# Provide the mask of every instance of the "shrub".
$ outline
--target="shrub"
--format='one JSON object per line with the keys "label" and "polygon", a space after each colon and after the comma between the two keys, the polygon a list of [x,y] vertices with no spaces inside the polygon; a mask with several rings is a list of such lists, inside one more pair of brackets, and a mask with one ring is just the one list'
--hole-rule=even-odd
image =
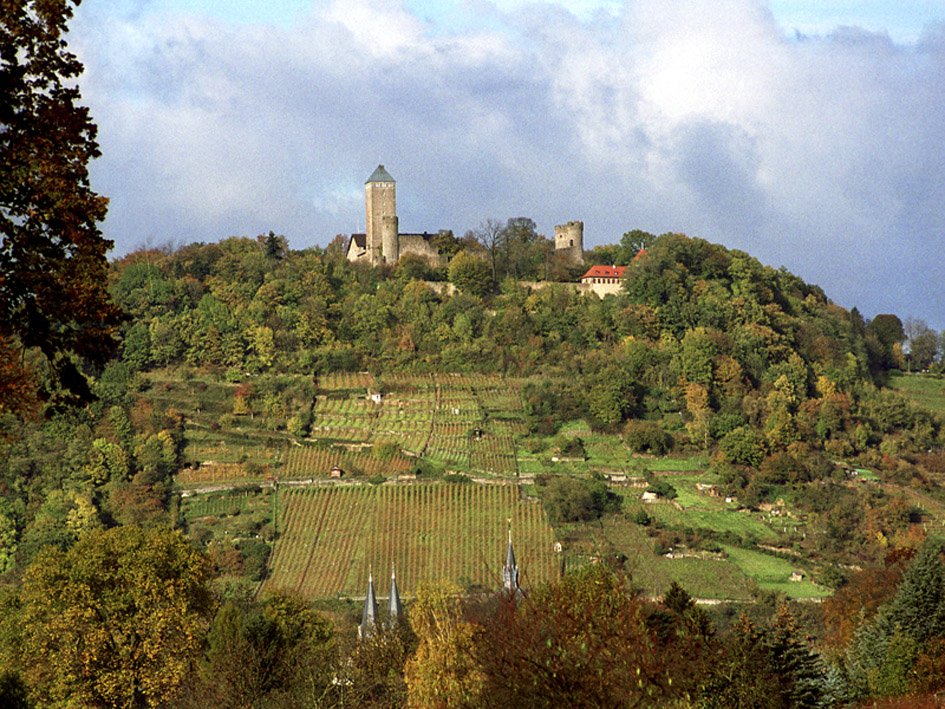
{"label": "shrub", "polygon": [[746,426],[741,426],[731,431],[723,437],[719,443],[719,447],[723,455],[728,462],[756,467],[761,463],[765,455],[764,442],[757,432]]}
{"label": "shrub", "polygon": [[443,481],[450,483],[459,483],[463,484],[471,482],[471,478],[465,474],[457,473],[448,473],[443,476]]}
{"label": "shrub", "polygon": [[625,426],[623,432],[623,439],[626,444],[633,452],[642,453],[647,452],[656,455],[662,455],[672,450],[674,443],[672,436],[668,433],[656,422],[640,420],[629,420]]}
{"label": "shrub", "polygon": [[537,480],[544,506],[552,523],[589,521],[600,517],[606,512],[619,510],[621,498],[610,491],[601,480],[588,480],[566,477],[543,477]]}
{"label": "shrub", "polygon": [[669,500],[675,499],[678,495],[674,486],[665,480],[657,480],[648,487],[647,491],[654,493],[663,498]]}

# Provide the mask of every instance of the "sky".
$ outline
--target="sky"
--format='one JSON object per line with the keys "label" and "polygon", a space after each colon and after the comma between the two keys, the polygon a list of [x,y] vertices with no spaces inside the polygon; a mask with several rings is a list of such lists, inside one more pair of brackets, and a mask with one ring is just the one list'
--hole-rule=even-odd
{"label": "sky", "polygon": [[380,162],[395,176],[401,231],[452,229],[458,236],[490,219],[530,216],[547,236],[556,224],[578,218],[585,222],[585,247],[616,242],[625,231],[681,232],[748,252],[770,266],[782,267],[823,288],[831,300],[869,316],[891,312],[945,329],[945,0],[442,0],[87,0],[77,9],[67,41],[87,67],[79,85],[96,123],[103,155],[92,166],[92,186],[111,201],[103,233],[115,242],[114,257],[142,247],[217,241],[231,235],[284,234],[294,249],[327,244],[335,235],[364,230],[364,182]]}

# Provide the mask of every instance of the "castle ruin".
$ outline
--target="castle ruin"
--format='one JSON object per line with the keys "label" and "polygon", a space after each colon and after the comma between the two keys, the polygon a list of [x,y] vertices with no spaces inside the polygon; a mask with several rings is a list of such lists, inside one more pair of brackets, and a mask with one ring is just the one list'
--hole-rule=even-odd
{"label": "castle ruin", "polygon": [[415,254],[426,259],[433,265],[440,265],[442,258],[433,240],[439,233],[400,233],[396,204],[396,182],[381,163],[365,183],[366,230],[364,234],[352,234],[347,251],[347,259],[352,262],[365,261],[374,266],[384,263],[395,264],[404,254]]}
{"label": "castle ruin", "polygon": [[555,253],[564,255],[568,261],[574,264],[584,264],[583,251],[583,237],[584,225],[582,221],[570,221],[565,224],[555,226],[555,234],[554,241]]}
{"label": "castle ruin", "polygon": [[[415,254],[426,259],[434,266],[443,265],[443,259],[433,239],[446,230],[431,233],[400,233],[396,204],[396,181],[380,163],[365,183],[366,224],[364,233],[351,234],[346,253],[347,259],[352,262],[366,262],[374,266],[386,263],[393,264],[406,254]],[[555,254],[564,254],[568,261],[575,264],[583,264],[583,221],[570,221],[565,224],[555,226]]]}

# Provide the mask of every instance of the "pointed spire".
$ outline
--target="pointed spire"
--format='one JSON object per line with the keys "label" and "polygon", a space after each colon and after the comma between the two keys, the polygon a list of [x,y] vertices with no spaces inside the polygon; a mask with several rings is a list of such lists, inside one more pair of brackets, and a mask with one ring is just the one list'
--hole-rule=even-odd
{"label": "pointed spire", "polygon": [[392,568],[390,594],[388,604],[388,618],[389,624],[392,628],[399,621],[403,614],[403,606],[400,598],[396,580],[395,568]]}
{"label": "pointed spire", "polygon": [[508,532],[508,540],[506,561],[503,570],[503,588],[506,592],[515,595],[517,598],[523,594],[518,582],[518,570],[513,548],[511,530],[511,519],[509,518],[508,523],[509,527]]}
{"label": "pointed spire", "polygon": [[370,569],[367,594],[362,615],[362,620],[358,629],[359,639],[366,639],[370,637],[376,625],[378,614],[378,608],[373,583],[373,575]]}
{"label": "pointed spire", "polygon": [[383,182],[381,183],[395,183],[394,179],[385,168],[383,164],[379,164],[378,166],[366,182],[366,184]]}

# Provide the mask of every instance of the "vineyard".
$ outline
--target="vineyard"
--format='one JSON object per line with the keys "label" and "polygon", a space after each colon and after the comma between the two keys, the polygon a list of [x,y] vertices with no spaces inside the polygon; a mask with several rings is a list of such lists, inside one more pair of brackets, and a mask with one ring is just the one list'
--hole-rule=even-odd
{"label": "vineyard", "polygon": [[441,374],[435,375],[392,374],[377,378],[367,373],[336,373],[320,377],[317,382],[318,392],[313,409],[311,437],[325,443],[369,443],[373,445],[393,444],[412,456],[422,456],[446,467],[512,477],[518,472],[515,436],[525,435],[526,429],[520,395],[523,382],[494,376]]}
{"label": "vineyard", "polygon": [[400,589],[409,596],[422,581],[450,579],[467,587],[496,588],[500,586],[506,546],[508,521],[511,518],[521,582],[525,587],[553,579],[556,572],[553,531],[545,519],[540,505],[522,500],[517,485],[439,484],[364,486],[327,486],[279,491],[279,530],[265,591],[283,589],[298,592],[307,597],[358,596],[365,592],[369,568],[373,568],[376,577],[385,578],[396,567]]}

